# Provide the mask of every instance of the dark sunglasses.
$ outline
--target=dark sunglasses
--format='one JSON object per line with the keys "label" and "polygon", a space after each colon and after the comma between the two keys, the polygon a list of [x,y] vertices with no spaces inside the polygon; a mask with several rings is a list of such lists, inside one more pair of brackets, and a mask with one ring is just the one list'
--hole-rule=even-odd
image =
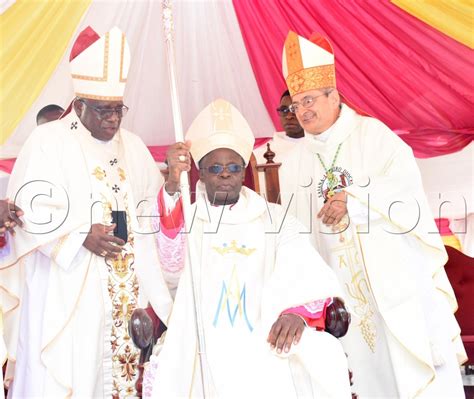
{"label": "dark sunglasses", "polygon": [[277,113],[281,116],[285,116],[292,112],[290,111],[289,107],[285,106],[281,106],[277,108],[276,109]]}
{"label": "dark sunglasses", "polygon": [[228,173],[235,174],[240,173],[244,168],[244,166],[239,164],[230,164],[225,166],[214,164],[216,165],[212,165],[205,168],[201,168],[201,170],[206,170],[211,174],[218,175],[222,173],[227,169]]}

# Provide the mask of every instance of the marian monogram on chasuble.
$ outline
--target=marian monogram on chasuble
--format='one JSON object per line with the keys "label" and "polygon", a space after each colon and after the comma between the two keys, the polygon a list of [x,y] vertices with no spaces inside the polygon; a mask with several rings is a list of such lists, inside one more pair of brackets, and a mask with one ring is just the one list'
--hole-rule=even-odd
{"label": "marian monogram on chasuble", "polygon": [[247,310],[247,287],[245,283],[241,284],[239,276],[239,267],[238,262],[243,258],[249,257],[255,252],[256,248],[248,248],[244,245],[238,246],[236,241],[232,240],[230,244],[225,243],[220,246],[213,246],[212,250],[221,256],[230,260],[230,275],[227,273],[227,279],[222,280],[221,290],[212,326],[217,327],[220,322],[224,322],[221,318],[227,319],[231,326],[234,327],[237,318],[243,320],[249,331],[253,331],[253,326],[249,318]]}
{"label": "marian monogram on chasuble", "polygon": [[122,221],[127,226],[121,226],[122,230],[126,231],[127,241],[122,251],[116,258],[112,257],[103,258],[106,267],[101,274],[103,285],[103,292],[106,313],[106,326],[105,352],[111,354],[112,394],[112,398],[119,398],[136,396],[135,386],[138,370],[139,351],[134,345],[128,333],[128,322],[133,311],[137,306],[139,291],[138,281],[134,269],[134,236],[131,226],[129,208],[129,194],[130,190],[125,171],[116,157],[109,157],[108,162],[101,162],[100,166],[93,168],[92,174],[95,179],[95,186],[99,187],[102,218],[101,223],[111,225],[113,211],[124,212],[125,216]]}

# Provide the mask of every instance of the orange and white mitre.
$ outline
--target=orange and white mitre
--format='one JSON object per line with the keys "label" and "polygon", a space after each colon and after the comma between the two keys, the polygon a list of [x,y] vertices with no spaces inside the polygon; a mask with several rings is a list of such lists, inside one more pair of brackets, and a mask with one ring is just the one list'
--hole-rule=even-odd
{"label": "orange and white mitre", "polygon": [[71,51],[70,60],[70,67],[72,76],[75,95],[79,97],[108,101],[118,101],[122,100],[126,84],[130,63],[130,49],[125,35],[119,28],[115,27],[100,37],[91,27],[88,27],[80,33],[75,42]]}
{"label": "orange and white mitre", "polygon": [[335,64],[335,59],[331,45],[325,37],[315,34],[308,40],[298,35],[294,32],[290,31],[287,36],[284,46],[282,60],[282,65],[283,75],[286,81],[291,96],[310,90],[315,90],[332,87],[336,87]]}

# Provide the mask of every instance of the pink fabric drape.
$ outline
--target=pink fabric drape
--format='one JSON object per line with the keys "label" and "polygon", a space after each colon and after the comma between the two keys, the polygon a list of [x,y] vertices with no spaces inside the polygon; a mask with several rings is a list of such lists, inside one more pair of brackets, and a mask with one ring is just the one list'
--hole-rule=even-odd
{"label": "pink fabric drape", "polygon": [[281,70],[281,55],[284,41],[289,28],[307,38],[315,31],[327,36],[333,45],[336,59],[336,76],[339,89],[351,103],[384,122],[398,133],[411,146],[418,157],[430,157],[458,151],[474,139],[473,51],[408,14],[387,1],[287,0],[232,0],[255,76],[264,102],[278,130],[279,124],[275,110],[281,94],[286,87]]}
{"label": "pink fabric drape", "polygon": [[0,160],[0,171],[7,172],[5,173],[11,174],[12,171],[16,160],[16,158],[8,158],[10,159],[6,159]]}

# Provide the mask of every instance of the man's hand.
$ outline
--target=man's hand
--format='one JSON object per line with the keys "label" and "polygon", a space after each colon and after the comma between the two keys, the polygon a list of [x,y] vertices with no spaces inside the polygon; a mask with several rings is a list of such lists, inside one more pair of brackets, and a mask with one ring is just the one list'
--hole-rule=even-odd
{"label": "man's hand", "polygon": [[340,191],[330,198],[326,202],[318,214],[318,218],[322,218],[322,222],[326,225],[337,225],[341,220],[347,213],[347,193],[344,191]]}
{"label": "man's hand", "polygon": [[281,353],[283,349],[287,354],[290,350],[292,344],[296,345],[300,340],[305,327],[305,322],[301,317],[295,314],[288,313],[280,316],[273,325],[266,341],[269,342],[272,349],[276,348],[277,353]]}
{"label": "man's hand", "polygon": [[7,200],[0,200],[0,234],[4,233],[8,230],[14,236],[14,227],[23,225],[23,222],[19,219],[24,213],[21,209],[12,202]]}
{"label": "man's hand", "polygon": [[115,224],[108,226],[101,224],[93,224],[83,244],[84,247],[95,254],[102,257],[113,257],[121,253],[122,248],[125,243],[122,239],[109,234],[115,229]]}
{"label": "man's hand", "polygon": [[179,142],[172,145],[168,148],[167,153],[167,163],[169,172],[167,180],[165,184],[165,189],[168,194],[172,195],[179,190],[180,182],[180,178],[181,172],[185,171],[189,171],[191,167],[191,156],[189,150],[190,150],[191,142],[187,140],[185,143]]}

